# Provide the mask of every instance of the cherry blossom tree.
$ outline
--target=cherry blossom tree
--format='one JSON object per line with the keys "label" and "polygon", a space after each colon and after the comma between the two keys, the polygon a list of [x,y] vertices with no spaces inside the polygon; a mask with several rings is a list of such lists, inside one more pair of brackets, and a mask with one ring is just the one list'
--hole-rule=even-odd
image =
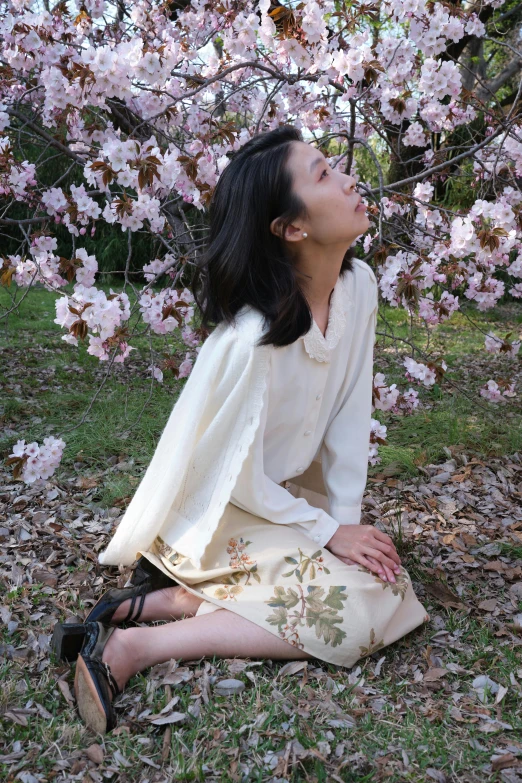
{"label": "cherry blossom tree", "polygon": [[[149,370],[159,384],[167,368],[179,378],[187,377],[207,332],[199,327],[189,284],[191,271],[205,245],[206,211],[213,190],[232,153],[256,133],[289,122],[302,130],[304,138],[320,147],[332,165],[356,176],[373,224],[356,242],[357,254],[375,269],[382,300],[431,326],[444,322],[468,300],[483,312],[505,297],[522,298],[522,225],[521,6],[516,0],[453,3],[428,0],[301,0],[217,0],[136,0],[129,2],[0,0],[0,231],[13,251],[0,256],[0,281],[10,297],[0,317],[7,317],[36,282],[56,295],[56,323],[64,328],[62,339],[73,347],[85,340],[88,352],[109,366],[128,359],[138,323],[160,335],[179,334],[187,350],[177,366],[152,363]],[[405,339],[412,354],[404,359],[405,388],[401,391],[378,372],[374,380],[374,409],[412,413],[420,404],[417,388],[446,382],[447,363]],[[98,258],[84,246],[104,223],[127,235],[128,251],[121,290],[106,294],[99,286]],[[50,476],[59,463],[65,442],[50,436],[42,446],[19,439],[8,458],[16,476],[28,482]],[[143,285],[136,285],[128,271],[137,236],[153,234],[161,251],[143,263]],[[480,392],[484,403],[507,403],[517,392],[511,379],[490,379]],[[484,350],[515,359],[521,344],[516,335],[485,334]],[[374,418],[368,455],[375,465],[386,428]],[[59,255],[57,227],[69,236],[67,255]],[[43,173],[50,158],[58,174],[51,183]],[[456,186],[466,198],[451,199]]]}

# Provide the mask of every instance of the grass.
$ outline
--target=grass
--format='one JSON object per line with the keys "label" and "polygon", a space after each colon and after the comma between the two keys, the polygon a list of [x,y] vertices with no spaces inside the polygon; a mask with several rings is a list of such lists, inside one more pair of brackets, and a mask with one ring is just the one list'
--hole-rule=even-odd
{"label": "grass", "polygon": [[[278,676],[283,663],[270,661],[230,673],[231,662],[214,658],[186,664],[194,678],[170,689],[153,670],[136,676],[127,687],[123,701],[126,723],[104,738],[95,737],[82,724],[67,691],[72,689],[73,672],[51,656],[0,658],[0,721],[5,755],[19,751],[22,757],[7,764],[0,755],[0,779],[10,782],[63,780],[100,781],[289,781],[499,781],[504,779],[491,763],[494,756],[516,746],[521,729],[521,689],[512,683],[522,680],[521,649],[476,615],[434,603],[429,595],[424,602],[434,621],[385,648],[383,669],[375,673],[381,651],[360,660],[352,673],[320,661],[309,661],[306,674]],[[5,459],[18,438],[40,442],[48,434],[60,435],[66,442],[63,461],[53,479],[66,475],[98,477],[96,487],[74,490],[73,498],[100,509],[123,504],[135,489],[184,382],[166,374],[164,384],[152,383],[147,373],[151,350],[171,355],[183,350],[178,338],[138,335],[130,359],[114,368],[82,425],[77,427],[105,375],[106,367],[84,350],[61,342],[62,328],[53,323],[55,296],[41,289],[31,289],[17,311],[0,328],[0,383],[4,391],[0,403],[0,456]],[[510,454],[522,448],[520,393],[501,408],[485,401],[477,391],[489,378],[520,371],[520,359],[507,360],[484,353],[483,334],[472,331],[468,315],[486,332],[520,331],[522,314],[510,303],[483,314],[471,308],[429,331],[429,351],[443,351],[449,370],[441,388],[419,389],[424,408],[410,416],[379,411],[372,414],[387,426],[387,445],[380,447],[381,464],[369,468],[369,478],[423,479],[423,466],[448,459],[447,446],[483,459]],[[13,632],[0,624],[0,649],[24,650],[29,634],[50,633],[52,626],[42,626],[52,604],[56,612],[85,613],[92,605],[92,591],[25,583],[0,587],[0,604],[20,622]],[[399,358],[412,353],[403,340],[412,340],[425,349],[426,330],[398,309],[382,307],[379,320],[374,368],[402,390],[408,389]],[[244,681],[246,689],[238,696],[202,698],[202,677],[234,677]],[[491,693],[482,704],[471,697],[471,680],[484,673],[508,689],[499,705]],[[186,722],[167,728],[148,724],[146,715],[158,713],[175,694],[180,697],[175,709],[188,715]],[[405,539],[401,544],[412,578],[422,579],[427,560]],[[79,556],[68,568],[71,575],[86,568],[85,547],[75,536],[63,543]],[[433,662],[431,637],[442,625],[449,634],[449,643]],[[501,557],[522,559],[522,547],[502,542]],[[354,727],[331,725],[338,712],[356,717]],[[104,757],[100,764],[89,761],[87,748],[99,743]],[[439,679],[425,680],[425,672],[438,666],[447,670]],[[116,458],[125,461],[124,471],[107,471]],[[7,291],[0,289],[0,312],[8,303]],[[510,724],[512,730],[487,722],[488,718]],[[202,711],[197,719],[188,710],[197,703]],[[18,564],[24,549],[9,550]]]}
{"label": "grass", "polygon": [[[376,691],[361,701],[357,681],[335,697],[335,702],[343,714],[357,714],[357,726],[352,728],[329,727],[334,715],[324,707],[332,702],[331,683],[343,684],[343,673],[324,663],[321,677],[308,686],[290,677],[274,684],[275,665],[267,662],[255,670],[255,685],[244,675],[235,675],[248,686],[242,694],[231,698],[214,696],[204,710],[204,720],[191,720],[181,728],[175,727],[170,738],[168,778],[163,774],[154,780],[237,780],[230,770],[232,759],[240,759],[247,780],[274,780],[270,775],[270,756],[284,750],[289,741],[297,740],[305,751],[317,750],[296,764],[285,779],[322,781],[427,780],[431,769],[455,780],[501,779],[489,774],[491,753],[499,739],[485,734],[475,711],[469,710],[466,690],[462,688],[462,675],[449,672],[437,689],[426,689],[419,700],[419,687],[412,678],[416,652],[409,639],[403,639],[388,649],[385,671],[375,678],[373,658],[364,659],[358,682],[364,681]],[[28,727],[5,723],[4,741],[9,748],[17,741],[26,750],[25,765],[37,779],[52,780],[57,772],[55,743],[59,746],[61,758],[69,761],[68,770],[94,740],[77,719],[73,708],[67,707],[56,683],[56,669],[51,667],[36,679],[22,674],[15,685],[8,664],[0,667],[0,676],[6,685],[0,698],[2,707],[10,704],[24,682],[23,703],[42,705],[51,716],[31,714]],[[150,679],[139,674],[125,693],[137,720],[131,730],[105,736],[103,743],[104,777],[143,782],[155,770],[139,758],[144,756],[159,765],[164,750],[164,730],[159,727],[145,727],[140,715],[146,711],[158,713],[169,700],[162,688],[150,688]],[[474,675],[486,673],[495,681],[508,682],[517,660],[508,653],[502,661],[497,654],[498,640],[477,622],[459,620],[456,612],[447,612],[447,629],[456,634],[466,653],[449,649],[444,664],[458,664]],[[503,715],[512,711],[513,741],[522,727],[517,711],[521,702],[513,688],[503,701]],[[194,698],[192,684],[186,684],[176,689],[179,711],[186,712]],[[335,752],[341,751],[327,767],[321,757],[326,745]],[[212,659],[213,670],[226,676],[226,663]],[[485,714],[493,711],[494,695],[490,695],[482,708]],[[397,677],[397,666],[402,665],[403,675]],[[460,713],[458,722],[455,717],[455,704]],[[122,768],[121,758],[132,766]]]}
{"label": "grass", "polygon": [[[0,452],[5,458],[16,437],[40,441],[48,434],[60,435],[66,442],[62,465],[70,468],[77,460],[94,468],[103,468],[108,457],[124,452],[138,470],[146,465],[184,383],[165,372],[163,384],[152,382],[147,371],[151,348],[158,358],[184,350],[179,338],[141,335],[132,342],[136,349],[123,365],[113,365],[111,374],[81,426],[69,432],[81,419],[106,374],[106,364],[87,353],[85,343],[76,348],[60,341],[65,330],[53,322],[55,296],[43,289],[30,289],[18,312],[12,314],[0,330],[2,358],[0,381],[6,390],[0,410],[1,422],[17,433],[0,436]],[[428,389],[407,382],[400,359],[412,352],[401,340],[410,340],[424,349],[427,334],[419,323],[410,324],[406,311],[380,306],[374,372],[384,372],[388,386],[396,382],[400,391],[416,388],[425,407],[410,415],[376,411],[372,415],[387,426],[387,445],[380,446],[381,463],[369,468],[369,476],[393,470],[398,477],[415,477],[423,465],[445,458],[444,446],[457,446],[467,453],[489,456],[509,454],[522,448],[522,409],[519,380],[516,396],[503,405],[489,403],[478,392],[488,379],[520,371],[520,355],[513,360],[487,354],[483,347],[483,334],[493,328],[497,334],[520,330],[522,315],[512,304],[483,313],[468,308],[434,329],[430,327],[428,350],[433,357],[443,352],[448,365],[447,382]],[[106,488],[100,501],[108,504],[124,490],[124,481],[119,479]],[[13,373],[29,395],[30,405],[11,387]],[[7,304],[7,293],[0,289],[0,313]],[[15,370],[13,362],[23,355],[23,366]],[[482,332],[471,329],[470,318],[479,325]]]}

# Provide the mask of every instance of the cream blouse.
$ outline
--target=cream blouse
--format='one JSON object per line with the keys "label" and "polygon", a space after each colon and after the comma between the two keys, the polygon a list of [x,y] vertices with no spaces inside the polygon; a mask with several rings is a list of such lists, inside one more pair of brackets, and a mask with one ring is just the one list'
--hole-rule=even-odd
{"label": "cream blouse", "polygon": [[[354,269],[339,276],[331,297],[327,329],[325,337],[314,320],[308,333],[290,345],[272,350],[259,427],[230,496],[230,503],[277,524],[295,524],[319,546],[325,546],[340,524],[359,524],[361,514],[361,504],[367,478],[372,403],[373,359],[378,300],[377,281],[371,268],[360,259],[353,259]],[[304,497],[295,497],[281,484],[303,473],[314,460],[321,461],[324,484],[327,492],[329,511],[312,506]]]}
{"label": "cream blouse", "polygon": [[[198,568],[229,501],[276,523],[300,526],[317,544],[325,545],[339,524],[358,524],[367,474],[371,411],[373,351],[377,311],[377,281],[369,265],[354,258],[354,269],[340,276],[332,293],[326,338],[314,322],[309,332],[285,348],[257,345],[264,331],[264,316],[250,306],[243,307],[234,326],[221,322],[206,339],[167,421],[150,462],[106,549],[98,555],[100,564],[131,565],[138,552],[148,550],[158,534],[174,549],[191,558]],[[319,467],[323,479],[319,494],[296,485]],[[278,483],[294,477],[295,494]]]}

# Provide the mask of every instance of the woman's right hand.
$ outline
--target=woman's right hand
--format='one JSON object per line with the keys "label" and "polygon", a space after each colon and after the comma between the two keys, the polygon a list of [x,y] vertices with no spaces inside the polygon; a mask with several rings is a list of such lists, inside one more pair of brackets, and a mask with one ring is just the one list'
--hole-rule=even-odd
{"label": "woman's right hand", "polygon": [[326,548],[343,561],[349,560],[362,565],[381,576],[384,572],[388,577],[390,573],[400,573],[400,558],[390,536],[371,525],[349,524],[340,525],[336,532],[326,544]]}

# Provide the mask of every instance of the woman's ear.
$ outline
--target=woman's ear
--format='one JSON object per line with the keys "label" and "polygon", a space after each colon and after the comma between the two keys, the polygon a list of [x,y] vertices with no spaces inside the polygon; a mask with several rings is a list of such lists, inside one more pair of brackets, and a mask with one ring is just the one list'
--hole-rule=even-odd
{"label": "woman's ear", "polygon": [[270,224],[270,228],[271,232],[279,238],[283,240],[283,230],[281,222],[279,217],[273,219]]}
{"label": "woman's ear", "polygon": [[285,233],[283,237],[283,228],[279,218],[275,218],[270,224],[270,228],[273,233],[280,238],[291,242],[300,241],[303,236],[303,229],[293,224],[289,224],[286,228]]}

